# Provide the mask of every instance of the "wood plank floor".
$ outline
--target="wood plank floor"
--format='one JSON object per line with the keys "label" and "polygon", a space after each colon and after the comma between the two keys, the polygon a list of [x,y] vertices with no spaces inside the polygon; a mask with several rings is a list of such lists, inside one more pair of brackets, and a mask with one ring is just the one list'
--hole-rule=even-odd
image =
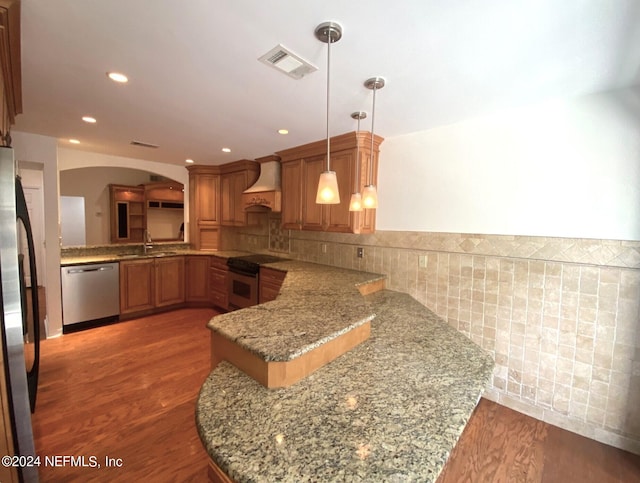
{"label": "wood plank floor", "polygon": [[[44,467],[40,469],[41,482],[97,481],[104,482],[163,481],[206,481],[207,456],[200,442],[195,426],[195,402],[199,388],[209,372],[210,362],[209,332],[204,325],[216,312],[210,309],[184,309],[66,335],[42,342],[41,375],[36,411],[33,418],[36,449],[39,455],[96,455],[103,468]],[[122,468],[104,468],[105,456],[123,459]]]}
{"label": "wood plank floor", "polygon": [[[209,334],[204,325],[216,312],[209,309],[184,309],[67,335],[43,342],[40,383],[36,413],[33,418],[36,449],[39,455],[97,456],[102,468],[42,467],[40,473],[42,482],[138,482],[206,482],[206,457],[195,428],[195,401],[199,389],[209,370]],[[471,419],[440,478],[438,483],[479,482],[640,482],[640,457],[616,449],[559,429],[483,399]],[[122,468],[104,468],[105,456],[123,459]]]}

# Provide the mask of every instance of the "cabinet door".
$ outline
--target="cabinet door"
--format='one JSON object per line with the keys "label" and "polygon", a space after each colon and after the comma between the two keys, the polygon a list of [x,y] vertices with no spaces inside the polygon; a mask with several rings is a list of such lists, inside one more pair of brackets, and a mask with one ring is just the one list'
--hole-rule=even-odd
{"label": "cabinet door", "polygon": [[186,293],[185,295],[187,302],[209,302],[209,278],[210,256],[187,256],[185,260],[186,266],[186,277],[185,285]]}
{"label": "cabinet door", "polygon": [[351,195],[355,188],[354,172],[355,170],[355,154],[353,150],[334,152],[331,157],[331,169],[336,172],[341,203],[334,205],[325,205],[325,225],[327,231],[342,232],[352,232],[354,225],[354,218],[353,213],[349,211],[349,204]]}
{"label": "cabinet door", "polygon": [[220,175],[198,174],[195,181],[196,195],[196,217],[198,222],[213,222],[218,223],[220,218],[220,213],[218,199],[220,188]]}
{"label": "cabinet door", "polygon": [[185,302],[185,260],[183,256],[177,257],[164,257],[155,259],[155,306],[158,307],[180,304]]}
{"label": "cabinet door", "polygon": [[298,160],[290,162],[283,163],[281,167],[282,197],[282,209],[281,213],[282,227],[285,229],[293,229],[300,230],[302,226],[302,160]]}
{"label": "cabinet door", "polygon": [[226,264],[226,260],[218,257],[212,257],[210,271],[210,299],[213,304],[226,310],[228,310],[228,268]]}
{"label": "cabinet door", "polygon": [[150,259],[148,260],[140,260],[120,262],[120,314],[127,314],[149,310],[154,308],[154,287],[155,283],[154,272],[154,261]]}
{"label": "cabinet door", "polygon": [[241,198],[242,193],[247,187],[247,171],[242,171],[225,174],[221,176],[221,224],[228,226],[242,226],[246,224],[246,215],[242,207]]}
{"label": "cabinet door", "polygon": [[304,160],[303,164],[302,193],[302,230],[323,230],[323,205],[316,203],[316,198],[318,183],[321,173],[326,169],[324,156],[316,156]]}

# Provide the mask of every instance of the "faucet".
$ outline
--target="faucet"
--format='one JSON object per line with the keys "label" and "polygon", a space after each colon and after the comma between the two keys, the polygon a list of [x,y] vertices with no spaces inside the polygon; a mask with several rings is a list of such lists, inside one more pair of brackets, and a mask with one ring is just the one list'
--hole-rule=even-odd
{"label": "faucet", "polygon": [[143,238],[144,236],[143,253],[146,255],[149,248],[153,248],[153,244],[151,236],[148,230],[146,229],[145,228]]}

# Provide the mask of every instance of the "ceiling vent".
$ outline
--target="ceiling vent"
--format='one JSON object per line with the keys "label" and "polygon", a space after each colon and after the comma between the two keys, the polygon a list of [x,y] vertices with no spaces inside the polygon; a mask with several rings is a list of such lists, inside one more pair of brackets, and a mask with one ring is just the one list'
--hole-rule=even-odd
{"label": "ceiling vent", "polygon": [[271,66],[295,79],[301,79],[306,75],[315,71],[318,70],[314,65],[298,56],[279,44],[257,60],[267,65]]}
{"label": "ceiling vent", "polygon": [[129,143],[132,145],[142,147],[151,148],[155,149],[159,147],[159,145],[143,142],[135,140],[133,140]]}

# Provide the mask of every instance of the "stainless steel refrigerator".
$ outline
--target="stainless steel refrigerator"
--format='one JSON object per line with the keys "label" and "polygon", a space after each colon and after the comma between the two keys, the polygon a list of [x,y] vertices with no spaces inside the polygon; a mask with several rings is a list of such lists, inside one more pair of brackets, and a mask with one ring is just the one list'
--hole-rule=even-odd
{"label": "stainless steel refrigerator", "polygon": [[[2,346],[5,372],[0,377],[5,377],[8,394],[8,403],[15,456],[36,456],[30,414],[35,408],[36,394],[38,381],[39,359],[38,289],[34,246],[27,208],[20,180],[16,175],[16,168],[13,149],[0,146],[0,265],[1,281],[0,300],[2,307],[1,318]],[[38,482],[37,466],[18,468],[19,479],[26,482]],[[28,270],[31,277],[31,303],[27,304],[27,288],[25,282],[25,270]]]}

